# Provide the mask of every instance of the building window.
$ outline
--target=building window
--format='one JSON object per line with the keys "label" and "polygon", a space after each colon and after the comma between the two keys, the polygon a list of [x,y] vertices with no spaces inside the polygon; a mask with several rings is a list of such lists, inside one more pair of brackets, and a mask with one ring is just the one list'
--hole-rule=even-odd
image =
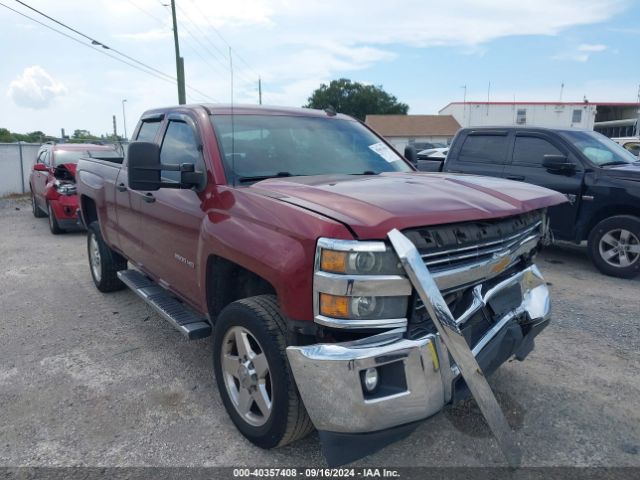
{"label": "building window", "polygon": [[516,120],[516,124],[521,125],[527,124],[526,123],[526,109],[518,109],[517,111]]}
{"label": "building window", "polygon": [[581,123],[582,119],[582,110],[580,109],[574,109],[572,113],[572,123]]}

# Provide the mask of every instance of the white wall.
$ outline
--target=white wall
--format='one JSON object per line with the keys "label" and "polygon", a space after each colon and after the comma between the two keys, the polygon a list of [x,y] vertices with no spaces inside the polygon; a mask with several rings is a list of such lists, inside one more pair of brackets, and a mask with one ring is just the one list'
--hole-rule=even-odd
{"label": "white wall", "polygon": [[[30,172],[35,162],[37,153],[41,144],[20,144],[14,143],[8,144],[0,142],[0,197],[11,194],[29,192],[29,178]],[[22,173],[21,171],[20,150],[22,150]],[[21,179],[21,173],[24,181],[24,191]]]}
{"label": "white wall", "polygon": [[442,143],[446,145],[451,141],[452,137],[442,136],[427,136],[425,137],[385,137],[385,139],[395,147],[401,154],[404,153],[404,148],[410,143],[409,140],[411,139],[415,142],[437,142]]}
{"label": "white wall", "polygon": [[[438,113],[445,115],[452,115],[463,127],[509,125],[516,125],[517,110],[526,110],[526,125],[548,127],[569,127],[589,129],[593,129],[596,110],[596,104],[557,105],[549,103],[550,104],[475,104],[471,103],[463,104],[449,104]],[[582,110],[581,121],[578,123],[572,123],[573,110]]]}

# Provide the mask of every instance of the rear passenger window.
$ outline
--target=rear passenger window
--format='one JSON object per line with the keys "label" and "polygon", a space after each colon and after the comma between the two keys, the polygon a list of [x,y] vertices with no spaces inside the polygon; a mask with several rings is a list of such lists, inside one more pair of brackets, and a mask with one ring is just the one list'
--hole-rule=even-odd
{"label": "rear passenger window", "polygon": [[458,156],[459,162],[504,164],[506,155],[507,139],[507,135],[469,135],[464,142]]}
{"label": "rear passenger window", "polygon": [[142,124],[138,133],[136,140],[140,141],[149,142],[153,142],[160,126],[161,122],[157,121],[146,121],[142,123]]}
{"label": "rear passenger window", "polygon": [[541,166],[545,155],[549,154],[554,155],[562,155],[562,152],[548,141],[538,137],[516,136],[513,157],[513,164],[533,166]]}

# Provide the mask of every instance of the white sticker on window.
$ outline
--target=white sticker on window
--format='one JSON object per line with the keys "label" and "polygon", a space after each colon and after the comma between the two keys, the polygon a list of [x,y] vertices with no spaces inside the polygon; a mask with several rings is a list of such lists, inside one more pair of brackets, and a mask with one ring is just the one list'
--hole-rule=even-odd
{"label": "white sticker on window", "polygon": [[369,147],[371,150],[380,156],[385,160],[390,163],[394,162],[399,160],[397,154],[390,148],[385,144],[380,142],[370,145]]}

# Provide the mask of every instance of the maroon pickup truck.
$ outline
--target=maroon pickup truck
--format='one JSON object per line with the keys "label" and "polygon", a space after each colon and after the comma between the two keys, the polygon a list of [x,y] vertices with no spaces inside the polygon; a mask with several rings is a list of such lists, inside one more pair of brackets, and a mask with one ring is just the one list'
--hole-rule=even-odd
{"label": "maroon pickup truck", "polygon": [[303,437],[316,428],[330,465],[353,460],[407,433],[415,424],[468,394],[467,386],[429,314],[435,310],[419,297],[386,235],[395,228],[414,244],[456,321],[451,324],[463,337],[485,375],[513,356],[522,361],[533,348],[533,339],[550,321],[549,291],[533,259],[547,233],[546,208],[564,201],[561,195],[540,187],[499,179],[464,175],[416,172],[414,167],[368,127],[345,115],[305,109],[195,105],[149,110],[138,123],[125,159],[82,159],[76,168],[82,220],[87,227],[90,270],[97,289],[108,292],[128,286],[190,340],[213,335],[213,371],[226,409],[240,432],[256,445],[270,449]]}

